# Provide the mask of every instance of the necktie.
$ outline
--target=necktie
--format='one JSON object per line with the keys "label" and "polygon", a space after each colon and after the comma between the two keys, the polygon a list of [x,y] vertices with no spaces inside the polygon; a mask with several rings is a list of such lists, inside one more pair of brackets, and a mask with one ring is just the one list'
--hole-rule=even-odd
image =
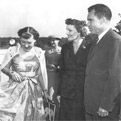
{"label": "necktie", "polygon": [[97,35],[93,38],[93,43],[91,47],[88,55],[88,60],[87,58],[88,61],[93,57],[96,45],[99,39]]}
{"label": "necktie", "polygon": [[94,45],[96,45],[97,44],[99,39],[98,37],[98,35],[94,41]]}

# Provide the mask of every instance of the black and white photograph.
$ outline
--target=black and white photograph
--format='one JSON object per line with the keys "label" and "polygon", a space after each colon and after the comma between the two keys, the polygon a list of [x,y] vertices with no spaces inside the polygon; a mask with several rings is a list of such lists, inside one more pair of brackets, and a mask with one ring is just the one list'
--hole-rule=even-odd
{"label": "black and white photograph", "polygon": [[121,8],[119,0],[44,0],[0,0],[0,121],[121,121]]}

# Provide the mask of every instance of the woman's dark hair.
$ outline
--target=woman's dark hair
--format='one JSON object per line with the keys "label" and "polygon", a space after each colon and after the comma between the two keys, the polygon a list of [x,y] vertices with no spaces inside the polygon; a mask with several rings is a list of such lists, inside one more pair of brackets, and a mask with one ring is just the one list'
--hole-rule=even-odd
{"label": "woman's dark hair", "polygon": [[90,11],[95,10],[95,14],[99,19],[103,17],[104,17],[108,20],[111,20],[112,16],[112,13],[109,7],[103,4],[96,4],[94,5],[93,5],[88,8],[88,12],[92,12]]}
{"label": "woman's dark hair", "polygon": [[39,33],[32,27],[27,27],[20,29],[18,32],[18,36],[24,38],[25,39],[29,39],[32,35],[36,41],[39,37]]}
{"label": "woman's dark hair", "polygon": [[65,20],[65,24],[67,25],[71,25],[75,26],[76,30],[80,33],[83,38],[84,35],[82,29],[85,25],[86,27],[86,21],[84,20],[80,20],[82,21],[78,20],[69,18]]}

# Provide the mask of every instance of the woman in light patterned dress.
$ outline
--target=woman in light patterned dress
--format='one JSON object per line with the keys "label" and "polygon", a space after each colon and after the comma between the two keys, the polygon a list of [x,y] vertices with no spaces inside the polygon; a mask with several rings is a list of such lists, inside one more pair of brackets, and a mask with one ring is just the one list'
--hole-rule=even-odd
{"label": "woman in light patterned dress", "polygon": [[40,48],[34,46],[34,44],[39,36],[38,32],[33,28],[31,27],[27,27],[20,29],[18,32],[18,36],[20,37],[20,41],[19,44],[8,49],[8,51],[4,59],[3,63],[1,67],[1,71],[9,77],[9,80],[6,81],[1,79],[0,90],[0,121],[44,121],[45,119],[45,114],[43,106],[43,97],[48,98],[47,90],[48,86],[47,76],[45,58],[44,51]]}

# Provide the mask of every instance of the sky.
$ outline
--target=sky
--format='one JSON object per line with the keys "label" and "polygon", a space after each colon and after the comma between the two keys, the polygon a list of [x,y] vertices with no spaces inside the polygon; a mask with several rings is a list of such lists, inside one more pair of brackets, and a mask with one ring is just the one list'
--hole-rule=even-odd
{"label": "sky", "polygon": [[120,19],[118,13],[121,13],[120,1],[118,0],[0,0],[0,37],[17,37],[17,31],[22,28],[27,26],[31,26],[34,27],[39,33],[41,38],[42,37],[52,36],[61,37],[66,37],[66,32],[65,19],[70,18],[72,18],[82,20],[86,20],[87,14],[87,8],[92,5],[98,3],[102,3],[108,5],[111,9],[113,14],[112,23],[112,28]]}

